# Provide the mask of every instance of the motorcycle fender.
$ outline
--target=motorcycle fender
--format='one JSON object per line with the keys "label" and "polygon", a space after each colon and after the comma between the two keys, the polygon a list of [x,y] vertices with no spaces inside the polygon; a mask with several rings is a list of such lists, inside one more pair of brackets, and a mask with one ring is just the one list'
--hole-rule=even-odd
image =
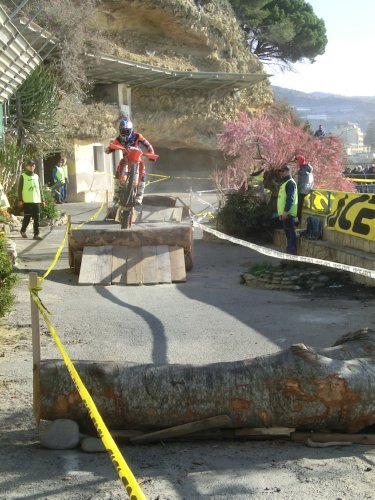
{"label": "motorcycle fender", "polygon": [[140,160],[143,152],[138,149],[134,148],[130,148],[129,151],[128,155],[128,159],[129,163],[138,163]]}

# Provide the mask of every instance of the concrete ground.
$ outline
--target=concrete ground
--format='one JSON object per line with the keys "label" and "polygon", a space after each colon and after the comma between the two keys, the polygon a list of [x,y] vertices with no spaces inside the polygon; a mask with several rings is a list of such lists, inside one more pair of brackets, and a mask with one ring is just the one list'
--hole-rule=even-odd
{"label": "concrete ground", "polygon": [[[240,284],[239,277],[252,264],[272,259],[238,245],[203,240],[201,231],[195,231],[194,268],[187,274],[187,283],[134,287],[118,286],[102,287],[80,286],[68,266],[66,246],[55,267],[42,285],[40,297],[52,315],[51,320],[71,359],[106,360],[163,363],[207,363],[242,359],[273,353],[299,341],[317,348],[329,346],[343,334],[365,327],[375,328],[374,293],[361,289],[347,296],[338,289],[332,289],[322,295],[253,289]],[[375,450],[367,446],[357,446],[314,449],[283,441],[264,442],[236,441],[224,442],[206,441],[121,447],[122,452],[148,498],[163,499],[226,498],[230,499],[261,498],[295,499],[308,498],[375,498],[374,485]],[[24,240],[17,234],[11,235],[17,245],[20,262],[16,306],[4,322],[0,340],[0,349],[3,353],[0,375],[2,444],[0,448],[0,498],[70,498],[79,499],[126,498],[124,491],[109,458],[105,454],[89,455],[76,450],[51,451],[40,448],[32,416],[32,377],[28,273],[35,270],[41,276],[51,263],[64,234],[64,227],[43,230],[43,241]],[[63,204],[62,209],[71,214],[73,223],[82,223],[94,214],[99,204]],[[44,359],[61,357],[46,327],[42,325],[42,355]],[[215,197],[194,195],[193,211],[205,210],[215,203]],[[189,196],[184,192],[181,196],[188,204]]]}

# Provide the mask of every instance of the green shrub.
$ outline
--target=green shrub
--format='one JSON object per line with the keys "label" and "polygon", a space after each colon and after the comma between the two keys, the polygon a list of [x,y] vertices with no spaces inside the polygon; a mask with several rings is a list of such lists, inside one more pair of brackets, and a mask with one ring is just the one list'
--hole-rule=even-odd
{"label": "green shrub", "polygon": [[256,276],[260,276],[264,274],[266,272],[272,272],[276,271],[280,269],[280,266],[275,266],[271,264],[268,262],[259,262],[250,267],[249,270],[250,273]]}
{"label": "green shrub", "polygon": [[43,191],[46,204],[45,208],[41,208],[41,220],[50,220],[55,219],[59,216],[59,212],[56,206],[56,203],[53,195],[50,189],[45,187]]}
{"label": "green shrub", "polygon": [[269,205],[258,197],[250,193],[233,192],[226,195],[226,200],[225,204],[218,213],[218,219],[219,227],[226,233],[240,238],[247,239],[255,238],[267,241],[272,238],[272,219],[271,221],[272,212]]}
{"label": "green shrub", "polygon": [[6,241],[3,233],[0,233],[0,317],[3,317],[9,310],[13,304],[14,300],[13,289],[17,281],[17,276],[13,271],[13,267],[10,259],[7,252],[6,245]]}

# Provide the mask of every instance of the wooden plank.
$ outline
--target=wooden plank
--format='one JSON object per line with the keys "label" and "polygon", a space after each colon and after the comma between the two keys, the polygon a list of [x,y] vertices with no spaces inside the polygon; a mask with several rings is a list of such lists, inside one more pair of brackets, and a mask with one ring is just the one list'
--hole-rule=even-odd
{"label": "wooden plank", "polygon": [[142,251],[141,247],[128,247],[127,259],[127,263],[126,284],[129,285],[142,285]]}
{"label": "wooden plank", "polygon": [[157,253],[156,246],[143,246],[142,249],[142,284],[156,284],[159,282],[158,271]]}
{"label": "wooden plank", "polygon": [[142,211],[142,222],[164,222],[169,215],[173,209],[174,208],[155,207],[149,206],[151,207],[144,207]]}
{"label": "wooden plank", "polygon": [[182,218],[183,211],[183,207],[171,207],[149,206],[143,206],[142,211],[141,222],[181,222]]}
{"label": "wooden plank", "polygon": [[160,245],[156,247],[157,256],[158,278],[158,283],[171,283],[172,279],[171,278],[171,264],[170,260],[169,247],[166,245]]}
{"label": "wooden plank", "polygon": [[127,263],[128,247],[120,246],[113,246],[112,253],[112,284],[126,284],[127,280]]}
{"label": "wooden plank", "polygon": [[134,444],[137,443],[143,443],[162,440],[162,439],[173,438],[190,434],[207,429],[218,428],[231,424],[231,420],[229,416],[225,415],[220,415],[218,416],[212,417],[193,422],[172,427],[130,438],[130,442]]}
{"label": "wooden plank", "polygon": [[183,207],[174,207],[172,212],[170,220],[176,222],[181,222],[182,218],[183,211]]}
{"label": "wooden plank", "polygon": [[93,285],[95,282],[96,271],[97,259],[97,251],[98,247],[85,246],[83,252],[78,284],[83,285]]}
{"label": "wooden plank", "polygon": [[[40,373],[41,355],[40,332],[40,323],[39,310],[31,294],[30,293],[31,309],[32,337],[33,363],[33,406],[35,421],[38,427],[40,422],[41,409],[40,388]],[[36,288],[38,285],[38,277],[36,272],[29,272],[29,281],[30,289]]]}
{"label": "wooden plank", "polygon": [[112,245],[107,245],[98,247],[97,260],[95,276],[95,285],[101,285],[106,286],[111,285],[112,281]]}
{"label": "wooden plank", "polygon": [[304,432],[295,432],[291,434],[291,440],[304,443],[308,440],[313,443],[347,443],[360,444],[375,445],[375,435],[370,433],[371,434],[359,433],[354,433],[324,432]]}
{"label": "wooden plank", "polygon": [[251,428],[243,427],[245,428],[234,429],[234,437],[239,437],[262,436],[269,436],[273,437],[282,436],[289,436],[295,432],[295,428],[282,427],[260,428]]}
{"label": "wooden plank", "polygon": [[183,248],[175,246],[169,246],[170,256],[171,278],[171,282],[186,282],[186,272],[185,263],[184,252]]}

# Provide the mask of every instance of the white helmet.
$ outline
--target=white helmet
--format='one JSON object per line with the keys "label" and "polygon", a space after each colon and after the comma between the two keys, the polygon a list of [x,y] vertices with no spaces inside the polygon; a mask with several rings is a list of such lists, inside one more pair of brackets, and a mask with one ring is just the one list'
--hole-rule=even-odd
{"label": "white helmet", "polygon": [[120,120],[119,129],[120,135],[125,138],[128,138],[132,132],[133,130],[133,125],[130,119],[128,118],[124,118]]}

